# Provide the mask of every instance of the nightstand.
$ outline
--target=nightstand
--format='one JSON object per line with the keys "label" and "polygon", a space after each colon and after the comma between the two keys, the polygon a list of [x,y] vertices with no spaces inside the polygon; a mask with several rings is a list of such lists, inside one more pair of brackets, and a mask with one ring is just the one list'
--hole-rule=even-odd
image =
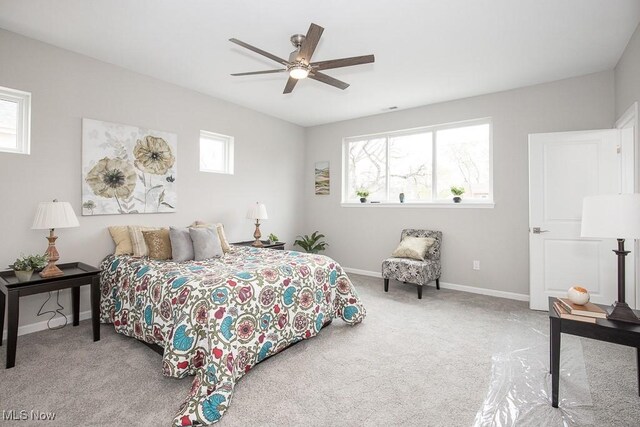
{"label": "nightstand", "polygon": [[[260,241],[265,245],[261,248],[265,248],[279,250],[284,250],[285,244],[287,243],[283,242],[278,242],[271,244],[270,244],[268,240],[263,240],[265,241]],[[233,245],[240,246],[248,246],[253,247],[254,240],[249,241],[237,242],[232,243]]]}
{"label": "nightstand", "polygon": [[5,308],[5,303],[8,311],[8,334],[6,360],[6,368],[12,368],[15,364],[19,315],[19,297],[24,296],[72,288],[72,296],[73,326],[79,326],[80,286],[91,284],[91,311],[94,342],[100,340],[99,318],[100,292],[100,269],[91,266],[80,262],[61,264],[56,265],[64,272],[63,276],[51,278],[41,278],[38,274],[34,274],[31,280],[24,282],[18,282],[13,270],[0,271],[0,346],[2,344]]}

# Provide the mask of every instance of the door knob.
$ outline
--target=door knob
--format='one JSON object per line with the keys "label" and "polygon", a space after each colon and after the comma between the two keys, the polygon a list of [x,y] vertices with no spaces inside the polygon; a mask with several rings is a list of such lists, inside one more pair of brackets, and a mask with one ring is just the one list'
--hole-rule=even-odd
{"label": "door knob", "polygon": [[540,227],[533,227],[532,230],[533,234],[539,234],[543,233],[550,232],[550,230],[541,230]]}

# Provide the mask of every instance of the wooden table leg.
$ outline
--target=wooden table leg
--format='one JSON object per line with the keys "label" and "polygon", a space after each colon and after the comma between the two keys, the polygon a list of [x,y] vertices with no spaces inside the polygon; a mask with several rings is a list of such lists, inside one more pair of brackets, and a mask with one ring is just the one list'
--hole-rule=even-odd
{"label": "wooden table leg", "polygon": [[7,304],[8,306],[8,339],[6,361],[6,368],[11,368],[15,366],[16,351],[18,330],[19,310],[19,296],[17,292],[9,292]]}
{"label": "wooden table leg", "polygon": [[557,408],[558,406],[559,384],[560,353],[561,340],[560,323],[560,318],[551,318],[550,321],[551,325],[550,326],[551,331],[550,338],[550,359],[552,382],[552,407]]}
{"label": "wooden table leg", "polygon": [[3,339],[4,326],[5,308],[5,295],[1,290],[0,292],[0,346],[2,345]]}
{"label": "wooden table leg", "polygon": [[73,326],[78,326],[80,318],[79,320],[80,294],[80,288],[81,287],[77,286],[71,289],[72,291],[72,300],[73,322]]}
{"label": "wooden table leg", "polygon": [[91,289],[91,310],[92,320],[93,336],[94,342],[100,340],[100,278],[96,276],[92,278]]}
{"label": "wooden table leg", "polygon": [[637,366],[638,384],[638,393],[640,397],[640,347],[638,347],[637,350]]}

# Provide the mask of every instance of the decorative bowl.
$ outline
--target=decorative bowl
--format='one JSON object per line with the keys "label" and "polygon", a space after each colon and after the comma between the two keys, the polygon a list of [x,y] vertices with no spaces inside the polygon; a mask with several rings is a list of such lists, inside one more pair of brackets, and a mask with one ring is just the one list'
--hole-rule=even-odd
{"label": "decorative bowl", "polygon": [[572,286],[568,291],[567,295],[569,300],[573,303],[577,305],[584,305],[588,303],[590,299],[590,295],[587,289],[579,286]]}

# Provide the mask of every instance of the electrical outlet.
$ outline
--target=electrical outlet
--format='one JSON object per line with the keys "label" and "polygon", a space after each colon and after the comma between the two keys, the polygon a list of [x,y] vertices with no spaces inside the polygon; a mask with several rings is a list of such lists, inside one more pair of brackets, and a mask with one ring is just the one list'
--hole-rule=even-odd
{"label": "electrical outlet", "polygon": [[478,260],[474,260],[473,263],[473,270],[480,270],[480,261]]}

